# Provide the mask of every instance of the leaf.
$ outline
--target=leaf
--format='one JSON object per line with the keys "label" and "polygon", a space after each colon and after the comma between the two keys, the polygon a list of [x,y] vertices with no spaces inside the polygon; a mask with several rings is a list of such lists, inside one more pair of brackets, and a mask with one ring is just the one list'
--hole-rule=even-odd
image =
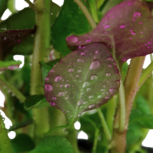
{"label": "leaf", "polygon": [[94,30],[89,33],[85,34],[81,36],[77,36],[73,35],[66,38],[69,47],[80,46],[95,42],[101,42],[106,43],[110,50],[112,50],[116,53],[116,57],[124,63],[127,59],[132,58],[139,56],[145,56],[143,55],[149,54],[153,52],[153,35],[152,37],[153,29],[153,19],[149,10],[148,7],[139,0],[126,0],[121,3],[113,8],[107,13],[105,15],[98,25]]}
{"label": "leaf", "polygon": [[107,48],[104,44],[97,43],[93,43],[73,52],[69,54],[65,57],[60,60],[52,69],[48,75],[45,79],[45,85],[44,89],[46,99],[52,106],[57,108],[64,112],[67,115],[68,119],[72,119],[72,117],[76,118],[78,116],[83,112],[89,110],[97,108],[106,103],[112,96],[118,92],[119,84],[120,77],[119,72],[116,66],[116,63],[111,54]]}
{"label": "leaf", "polygon": [[29,153],[74,153],[73,149],[69,142],[66,140],[67,139],[62,137],[56,136],[51,136],[53,137],[49,136],[51,137],[46,137],[41,140],[40,141],[34,150]]}
{"label": "leaf", "polygon": [[0,29],[0,38],[1,52],[3,52],[2,54],[4,57],[8,55],[7,54],[11,51],[14,46],[20,43],[28,36],[34,33],[36,31],[33,29],[28,29],[24,30],[17,30],[1,31]]}
{"label": "leaf", "polygon": [[43,85],[44,87],[44,83],[45,79],[49,72],[56,63],[60,61],[60,59],[56,59],[56,60],[51,61],[47,63],[43,62],[40,62],[41,71],[42,75],[42,81],[43,79],[42,83],[43,81]]}
{"label": "leaf", "polygon": [[8,30],[19,30],[30,29],[34,28],[35,24],[35,12],[30,8],[26,8],[16,13],[11,16],[6,20],[0,23],[0,28],[1,28]]}
{"label": "leaf", "polygon": [[0,19],[1,17],[6,9],[7,9],[7,4],[8,0],[0,0]]}
{"label": "leaf", "polygon": [[50,106],[49,104],[44,97],[44,95],[31,95],[33,96],[28,96],[25,101],[24,104],[24,108],[27,110],[34,108],[38,108]]}
{"label": "leaf", "polygon": [[15,152],[25,152],[30,151],[34,149],[35,145],[33,141],[28,135],[24,134],[19,134],[12,140],[11,141],[12,145]]}
{"label": "leaf", "polygon": [[8,69],[13,70],[16,68],[20,67],[18,66],[23,62],[19,61],[0,61],[0,71]]}
{"label": "leaf", "polygon": [[64,3],[64,4],[59,15],[54,24],[52,27],[51,35],[53,45],[55,49],[63,55],[66,55],[71,52],[70,51],[67,46],[66,44],[66,40],[65,40],[67,36],[73,33],[77,34],[81,34],[89,31],[90,29],[90,27],[87,20],[82,12],[74,1],[70,0],[65,0]]}

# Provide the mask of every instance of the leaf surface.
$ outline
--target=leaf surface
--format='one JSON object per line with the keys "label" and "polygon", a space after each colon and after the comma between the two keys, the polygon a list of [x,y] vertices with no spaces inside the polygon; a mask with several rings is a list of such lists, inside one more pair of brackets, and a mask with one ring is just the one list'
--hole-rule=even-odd
{"label": "leaf surface", "polygon": [[44,86],[46,100],[54,107],[58,108],[62,111],[67,115],[68,119],[75,118],[83,112],[88,110],[97,108],[106,103],[112,96],[118,92],[120,76],[117,68],[116,63],[111,54],[107,48],[104,44],[93,43],[73,52],[69,54],[63,58],[54,66],[45,79],[45,88]]}
{"label": "leaf surface", "polygon": [[106,43],[109,48],[115,52],[118,59],[122,60],[123,62],[130,58],[133,58],[139,56],[143,56],[147,54],[149,54],[153,52],[153,34],[152,36],[153,30],[153,19],[149,10],[147,6],[143,4],[140,0],[126,0],[121,3],[113,8],[108,12],[106,14],[95,29],[89,33],[85,34],[81,36],[76,36],[74,35],[67,37],[67,44],[70,46],[68,47],[84,45],[95,42],[102,42]]}
{"label": "leaf surface", "polygon": [[8,0],[0,0],[0,19],[6,9],[7,7]]}

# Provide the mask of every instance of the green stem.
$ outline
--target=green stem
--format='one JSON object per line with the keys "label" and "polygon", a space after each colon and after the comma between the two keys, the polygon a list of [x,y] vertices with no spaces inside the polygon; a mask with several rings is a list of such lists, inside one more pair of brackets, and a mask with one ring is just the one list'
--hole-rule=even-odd
{"label": "green stem", "polygon": [[[41,0],[37,0],[35,4],[36,10],[36,21],[37,29],[35,37],[33,55],[32,65],[31,78],[31,95],[41,94],[45,94],[44,93],[41,80],[41,73],[39,63],[40,61],[44,61],[45,55],[46,54],[48,49],[50,46],[50,5],[51,1],[49,0],[44,0],[46,1]],[[35,139],[37,141],[39,141],[50,128],[49,121],[49,117],[48,108],[43,108],[39,109],[33,109],[34,122],[35,130],[34,129]]]}
{"label": "green stem", "polygon": [[97,0],[97,8],[100,8],[103,4],[105,1],[106,0]]}
{"label": "green stem", "polygon": [[153,70],[153,61],[146,69],[142,71],[142,74],[139,81],[138,88],[142,87],[141,86],[147,79],[151,74]]}
{"label": "green stem", "polygon": [[24,102],[26,98],[25,96],[12,85],[7,81],[3,78],[2,77],[1,75],[0,80],[0,84],[4,85],[4,87],[5,85],[7,89],[11,90],[12,93],[22,102]]}
{"label": "green stem", "polygon": [[32,9],[35,10],[34,4],[28,0],[25,0],[25,2],[27,2]]}
{"label": "green stem", "polygon": [[76,1],[76,3],[80,8],[84,14],[90,25],[92,29],[95,29],[96,25],[96,24],[93,19],[91,15],[83,3],[79,0],[74,0],[75,3]]}
{"label": "green stem", "polygon": [[103,115],[103,113],[102,113],[100,108],[98,108],[97,111],[100,118],[101,122],[103,126],[104,131],[107,139],[109,142],[111,139],[111,135],[108,128],[107,124]]}
{"label": "green stem", "polygon": [[92,150],[92,153],[96,153],[97,145],[99,133],[100,132],[98,128],[96,128],[95,133],[94,142]]}
{"label": "green stem", "polygon": [[99,20],[97,12],[96,1],[94,0],[89,0],[88,3],[89,3],[92,15],[93,18],[96,23],[99,23]]}
{"label": "green stem", "polygon": [[13,153],[13,149],[9,138],[8,139],[7,130],[5,128],[5,124],[3,122],[3,117],[1,116],[1,112],[0,114],[0,152],[3,153]]}
{"label": "green stem", "polygon": [[8,3],[8,7],[11,12],[14,13],[17,11],[15,7],[15,0],[9,0]]}
{"label": "green stem", "polygon": [[106,104],[107,113],[106,111],[106,120],[108,127],[109,130],[112,136],[113,126],[114,116],[116,109],[117,95],[112,96],[114,97]]}

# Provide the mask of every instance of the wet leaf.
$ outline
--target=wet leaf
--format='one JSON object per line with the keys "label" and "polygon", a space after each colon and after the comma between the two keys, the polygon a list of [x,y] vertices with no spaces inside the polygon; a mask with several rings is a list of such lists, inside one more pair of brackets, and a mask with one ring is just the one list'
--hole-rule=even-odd
{"label": "wet leaf", "polygon": [[153,19],[149,10],[147,6],[140,1],[138,0],[126,0],[113,8],[107,13],[106,14],[95,29],[89,33],[81,36],[74,36],[74,35],[67,37],[67,44],[70,46],[68,47],[84,45],[95,42],[103,42],[107,44],[109,46],[110,50],[114,50],[118,59],[122,60],[124,63],[127,59],[139,56],[143,56],[147,54],[149,54],[153,52],[153,35],[152,37],[153,29]]}
{"label": "wet leaf", "polygon": [[0,0],[0,19],[6,9],[7,7],[8,0]]}
{"label": "wet leaf", "polygon": [[93,43],[73,52],[69,54],[58,62],[51,70],[48,75],[45,79],[45,88],[44,86],[46,100],[54,107],[58,108],[66,114],[69,120],[72,117],[76,118],[78,116],[83,112],[88,110],[97,108],[106,103],[112,96],[118,92],[120,76],[119,77],[119,72],[117,68],[116,63],[111,54],[107,48],[104,44]]}
{"label": "wet leaf", "polygon": [[68,142],[66,138],[61,137],[57,136],[54,136],[50,137],[46,137],[41,140],[40,141],[34,150],[29,153],[39,153],[37,152],[42,153],[74,153],[73,149],[69,142]]}
{"label": "wet leaf", "polygon": [[55,49],[63,55],[66,55],[71,52],[70,51],[67,46],[66,44],[66,40],[65,40],[67,36],[74,33],[75,34],[82,34],[89,31],[90,29],[89,23],[88,22],[81,10],[75,2],[71,0],[65,0],[64,3],[64,4],[59,15],[54,24],[52,27],[52,37],[51,35],[53,45]]}

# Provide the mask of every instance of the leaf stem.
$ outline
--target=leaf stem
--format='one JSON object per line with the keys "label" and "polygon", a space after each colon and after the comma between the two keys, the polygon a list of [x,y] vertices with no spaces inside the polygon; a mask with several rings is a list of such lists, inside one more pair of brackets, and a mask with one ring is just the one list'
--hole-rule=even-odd
{"label": "leaf stem", "polygon": [[97,111],[99,116],[104,129],[105,134],[108,141],[112,140],[111,139],[111,135],[108,128],[107,124],[103,115],[103,113],[102,113],[100,108],[98,108]]}
{"label": "leaf stem", "polygon": [[96,153],[97,145],[99,133],[100,132],[98,128],[96,128],[95,131],[94,144],[93,143],[92,153]]}
{"label": "leaf stem", "polygon": [[93,18],[96,23],[99,23],[99,20],[97,12],[96,1],[94,0],[89,0],[88,3],[89,3],[92,15]]}
{"label": "leaf stem", "polygon": [[22,102],[24,102],[26,98],[23,94],[12,85],[1,76],[0,77],[0,84],[1,84],[10,90],[11,90],[12,93]]}
{"label": "leaf stem", "polygon": [[27,2],[32,9],[35,10],[34,4],[28,0],[25,0],[25,2]]}
{"label": "leaf stem", "polygon": [[76,3],[80,8],[84,14],[90,25],[92,29],[95,29],[96,25],[95,21],[94,20],[89,12],[83,3],[79,0],[74,0],[75,3],[76,1]]}

